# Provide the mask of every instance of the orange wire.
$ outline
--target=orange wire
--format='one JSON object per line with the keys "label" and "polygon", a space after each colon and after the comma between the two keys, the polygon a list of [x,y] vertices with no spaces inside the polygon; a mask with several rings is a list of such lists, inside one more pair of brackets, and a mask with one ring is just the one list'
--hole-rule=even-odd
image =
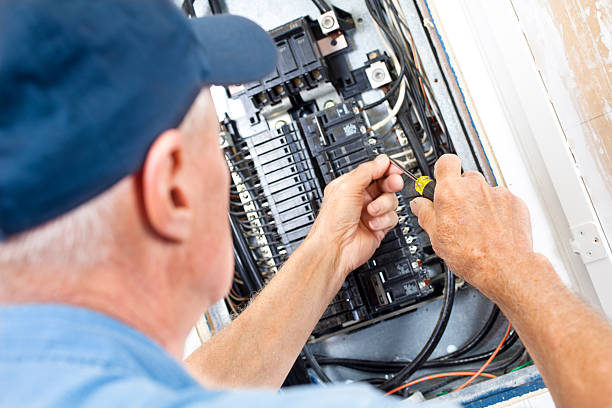
{"label": "orange wire", "polygon": [[469,376],[476,375],[491,378],[496,378],[496,376],[492,374],[482,372],[478,373],[474,372],[448,372],[446,373],[442,373],[434,374],[422,377],[409,382],[389,391],[384,395],[390,395],[394,393],[403,389],[422,382],[433,379],[439,378],[459,376]]}
{"label": "orange wire", "polygon": [[509,323],[504,336],[499,344],[493,353],[489,358],[483,365],[475,374],[459,387],[455,391],[460,390],[464,388],[468,385],[483,372],[495,357],[496,357],[507,338],[511,329],[511,323]]}
{"label": "orange wire", "polygon": [[[409,35],[409,39],[411,46],[412,53],[414,62],[415,62],[415,67],[420,73],[419,65],[415,51],[414,42],[410,32]],[[422,82],[420,78],[419,77],[419,82],[424,98],[426,102],[428,111],[431,116],[433,116],[431,110],[430,104]]]}

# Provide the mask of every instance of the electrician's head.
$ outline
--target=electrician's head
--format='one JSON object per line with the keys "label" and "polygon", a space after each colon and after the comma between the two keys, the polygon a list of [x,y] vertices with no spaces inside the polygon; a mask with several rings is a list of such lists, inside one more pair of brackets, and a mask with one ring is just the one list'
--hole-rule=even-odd
{"label": "electrician's head", "polygon": [[242,17],[224,16],[187,20],[169,0],[112,0],[98,4],[72,0],[54,4],[42,0],[0,2],[0,302],[64,301],[103,309],[111,313],[130,298],[145,302],[152,311],[163,308],[166,313],[157,323],[163,329],[185,331],[201,309],[220,298],[228,290],[232,272],[231,236],[228,225],[228,173],[218,143],[218,120],[207,85],[248,82],[265,76],[276,64],[276,49],[264,30]]}

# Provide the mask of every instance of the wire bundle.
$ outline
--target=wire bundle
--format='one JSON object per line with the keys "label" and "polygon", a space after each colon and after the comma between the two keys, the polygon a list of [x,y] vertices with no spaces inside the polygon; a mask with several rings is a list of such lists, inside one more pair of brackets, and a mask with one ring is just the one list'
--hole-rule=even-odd
{"label": "wire bundle", "polygon": [[286,259],[286,253],[282,252],[283,245],[275,227],[275,223],[254,165],[252,161],[244,140],[238,140],[236,145],[225,149],[225,156],[231,173],[230,198],[230,207],[229,211],[234,247],[235,274],[233,286],[226,300],[230,308],[234,313],[238,313],[253,295],[260,291]]}
{"label": "wire bundle", "polygon": [[[430,167],[441,154],[453,152],[454,148],[446,129],[446,124],[441,116],[429,82],[422,72],[422,67],[403,11],[397,0],[366,0],[365,3],[380,36],[387,49],[394,64],[397,78],[382,98],[364,106],[365,111],[371,109],[389,100],[397,94],[393,107],[387,116],[371,126],[374,131],[380,130],[388,123],[397,118],[407,135],[422,172],[426,175],[430,175]],[[423,142],[428,146],[426,153]],[[412,123],[418,123],[416,128]],[[427,155],[428,159],[423,158]]]}
{"label": "wire bundle", "polygon": [[[492,378],[493,372],[505,373],[519,369],[529,364],[520,364],[526,360],[530,359],[522,345],[508,357],[493,363],[495,358],[511,348],[519,338],[509,324],[503,337],[495,349],[468,356],[460,357],[478,346],[488,335],[498,319],[500,310],[494,305],[488,318],[483,327],[470,338],[465,344],[455,351],[427,361],[421,365],[420,369],[427,369],[443,367],[459,366],[475,363],[479,361],[487,360],[477,372],[467,371],[436,373],[427,375],[396,386],[392,389],[384,388],[384,383],[390,383],[383,378],[377,377],[363,380],[384,390],[391,394],[423,382],[441,378],[450,378],[450,379],[437,384],[428,390],[424,390],[423,394],[438,390],[446,384],[455,381],[456,377],[471,375],[470,379],[457,389],[462,389],[477,378],[482,376]],[[319,365],[339,365],[362,371],[389,375],[396,372],[401,368],[411,364],[411,361],[400,361],[396,360],[390,361],[344,358],[336,358],[316,355]],[[517,367],[513,368],[517,363]]]}

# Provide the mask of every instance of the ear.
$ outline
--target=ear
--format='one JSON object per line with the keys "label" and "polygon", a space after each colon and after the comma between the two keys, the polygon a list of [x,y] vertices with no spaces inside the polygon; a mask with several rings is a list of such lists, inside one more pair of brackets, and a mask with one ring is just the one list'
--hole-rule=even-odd
{"label": "ear", "polygon": [[193,211],[188,202],[188,187],[185,165],[185,154],[183,140],[183,136],[179,130],[171,129],[164,132],[158,137],[149,150],[143,167],[142,174],[143,203],[146,216],[153,230],[161,236],[167,239],[180,242],[186,239],[190,233],[193,217]]}

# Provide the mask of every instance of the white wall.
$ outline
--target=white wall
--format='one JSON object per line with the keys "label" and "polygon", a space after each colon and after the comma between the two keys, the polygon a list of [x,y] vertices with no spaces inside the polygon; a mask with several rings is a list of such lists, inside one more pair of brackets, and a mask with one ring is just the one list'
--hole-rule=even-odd
{"label": "white wall", "polygon": [[609,247],[555,111],[550,101],[550,96],[537,68],[523,30],[510,0],[429,0],[428,4],[436,27],[445,45],[481,137],[485,144],[489,144],[509,189],[526,201],[532,213],[535,249],[549,257],[563,280],[575,291],[596,306],[600,302],[607,314],[612,315],[612,281],[611,275],[612,267]]}

